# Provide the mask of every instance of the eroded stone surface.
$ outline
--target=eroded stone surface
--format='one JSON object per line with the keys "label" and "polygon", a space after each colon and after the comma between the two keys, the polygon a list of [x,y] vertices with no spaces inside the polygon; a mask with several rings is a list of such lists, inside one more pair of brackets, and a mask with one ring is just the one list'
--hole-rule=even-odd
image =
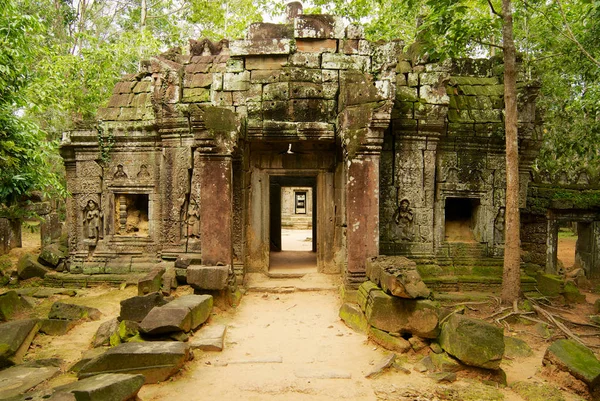
{"label": "eroded stone surface", "polygon": [[227,327],[224,325],[211,325],[201,328],[195,335],[190,345],[192,349],[199,349],[205,351],[222,351],[223,349],[225,336]]}
{"label": "eroded stone surface", "polygon": [[155,292],[144,295],[134,297],[121,301],[121,306],[119,318],[121,320],[128,320],[141,322],[154,307],[165,305],[168,302],[164,300],[162,293],[158,292]]}
{"label": "eroded stone surface", "polygon": [[544,356],[544,364],[550,363],[555,365],[560,369],[568,372],[578,379],[581,380],[589,386],[591,390],[595,390],[600,384],[600,362],[591,350],[573,340],[560,339],[550,345]]}
{"label": "eroded stone surface", "polygon": [[97,308],[89,307],[81,305],[71,304],[60,302],[55,302],[52,306],[48,316],[49,320],[50,319],[77,320],[82,319],[99,320],[102,314]]}
{"label": "eroded stone surface", "polygon": [[43,382],[54,377],[60,373],[60,368],[51,366],[43,367],[36,367],[14,366],[7,369],[0,371],[0,399],[4,399],[16,396],[25,392],[33,388]]}
{"label": "eroded stone surface", "polygon": [[85,378],[102,373],[113,373],[142,374],[146,379],[146,383],[156,383],[165,380],[177,372],[189,358],[189,345],[179,342],[147,342],[143,343],[125,343],[110,349],[103,354],[93,359],[82,367],[78,374],[78,378]]}
{"label": "eroded stone surface", "polygon": [[0,324],[0,367],[10,366],[14,364],[20,363],[28,348],[39,329],[38,321],[33,319],[16,321]]}
{"label": "eroded stone surface", "polygon": [[109,373],[107,374],[98,374],[55,389],[60,392],[66,392],[74,394],[77,400],[102,401],[125,401],[134,399],[136,395],[146,380],[144,376],[140,374],[121,374]]}
{"label": "eroded stone surface", "polygon": [[140,325],[141,330],[149,334],[159,334],[175,332],[179,331],[188,332],[196,328],[207,320],[212,309],[213,303],[213,297],[210,295],[185,295],[163,306],[153,308],[143,320]]}

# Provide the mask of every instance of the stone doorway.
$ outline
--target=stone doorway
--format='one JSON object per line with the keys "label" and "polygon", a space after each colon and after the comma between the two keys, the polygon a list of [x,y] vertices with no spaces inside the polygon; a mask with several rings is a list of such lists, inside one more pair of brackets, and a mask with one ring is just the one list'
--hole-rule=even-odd
{"label": "stone doorway", "polygon": [[[317,272],[317,209],[318,211],[316,177],[312,176],[270,176],[269,214],[270,228],[269,232],[270,242],[269,265],[269,274],[296,275]],[[304,243],[308,239],[311,245],[307,248]]]}
{"label": "stone doorway", "polygon": [[445,241],[450,242],[476,242],[477,240],[475,233],[476,232],[478,212],[480,201],[476,198],[461,198],[447,197],[445,205]]}

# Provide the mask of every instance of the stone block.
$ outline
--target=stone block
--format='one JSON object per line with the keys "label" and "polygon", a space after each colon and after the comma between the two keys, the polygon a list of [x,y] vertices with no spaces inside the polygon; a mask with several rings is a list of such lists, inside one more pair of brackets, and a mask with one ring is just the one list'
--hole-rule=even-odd
{"label": "stone block", "polygon": [[230,265],[220,266],[201,266],[190,266],[187,270],[187,283],[196,289],[205,290],[221,290],[226,289],[230,270]]}
{"label": "stone block", "polygon": [[302,82],[291,82],[290,85],[290,98],[296,99],[301,98],[324,98],[323,89],[323,85],[321,84]]}
{"label": "stone block", "polygon": [[350,303],[344,303],[340,309],[339,313],[339,317],[343,320],[346,325],[355,331],[361,333],[367,333],[369,326],[366,317],[361,309],[359,305]]}
{"label": "stone block", "polygon": [[143,374],[147,384],[155,383],[164,381],[177,372],[190,357],[189,348],[187,344],[179,342],[145,342],[143,343],[125,343],[112,348],[84,365],[77,375],[81,379],[104,373]]}
{"label": "stone block", "polygon": [[138,281],[138,296],[140,296],[151,293],[158,292],[161,290],[162,280],[162,276],[165,271],[165,267],[156,267],[151,271],[143,278]]}
{"label": "stone block", "polygon": [[50,379],[60,374],[60,368],[52,366],[42,366],[38,367],[22,366],[14,366],[7,369],[0,371],[0,399],[5,400],[19,395],[24,393],[45,381]]}
{"label": "stone block", "polygon": [[141,330],[146,333],[153,335],[183,331],[188,332],[196,328],[207,320],[212,309],[213,303],[213,299],[211,295],[185,295],[163,306],[153,308],[143,320],[140,325]]}
{"label": "stone block", "polygon": [[33,319],[21,320],[0,324],[0,368],[9,366],[20,363],[28,348],[39,329],[38,321]]}
{"label": "stone block", "polygon": [[226,325],[212,325],[204,327],[197,332],[190,344],[192,349],[199,349],[203,351],[222,351],[226,332]]}
{"label": "stone block", "polygon": [[15,313],[27,308],[28,306],[21,298],[17,292],[12,290],[0,295],[0,321],[6,321],[11,320]]}
{"label": "stone block", "polygon": [[295,53],[290,56],[290,64],[297,67],[316,68],[320,68],[320,55],[317,53]]}
{"label": "stone block", "polygon": [[279,100],[288,100],[290,97],[290,87],[288,82],[281,82],[277,83],[268,84],[264,85],[263,92],[262,96],[264,101]]}
{"label": "stone block", "polygon": [[529,357],[533,355],[533,352],[526,342],[518,338],[507,336],[504,336],[505,350],[504,356],[512,359]]}
{"label": "stone block", "polygon": [[543,361],[544,365],[551,364],[555,365],[561,370],[569,372],[573,376],[587,384],[591,391],[596,390],[600,384],[600,362],[591,350],[573,340],[561,339],[552,343],[545,353]]}
{"label": "stone block", "polygon": [[253,83],[262,84],[278,82],[281,75],[283,71],[277,70],[251,70],[251,82]]}
{"label": "stone block", "polygon": [[27,254],[19,259],[17,266],[17,271],[19,279],[25,280],[36,277],[40,278],[44,278],[45,276],[50,270],[37,261],[33,255]]}
{"label": "stone block", "polygon": [[387,293],[397,297],[413,299],[418,298],[427,298],[432,293],[422,280],[417,270],[415,262],[401,256],[380,256],[367,260],[366,268],[366,276],[373,282],[378,285]]}
{"label": "stone block", "polygon": [[65,259],[65,254],[60,250],[58,244],[50,244],[52,245],[45,246],[38,257],[38,262],[48,267],[52,268],[56,268],[61,261]]}
{"label": "stone block", "polygon": [[563,291],[564,283],[561,277],[556,275],[548,274],[539,271],[536,277],[537,285],[538,290],[544,295],[549,296],[556,296],[560,295]]}
{"label": "stone block", "polygon": [[461,364],[446,353],[443,352],[438,354],[437,353],[433,353],[429,355],[430,358],[435,370],[445,372],[456,372],[462,369]]}
{"label": "stone block", "polygon": [[586,298],[585,294],[582,294],[577,287],[573,282],[570,281],[565,283],[562,295],[563,295],[567,303],[579,303],[581,304],[586,303]]}
{"label": "stone block", "polygon": [[107,321],[101,324],[98,328],[96,332],[92,341],[92,346],[95,348],[106,345],[109,345],[111,336],[118,331],[119,325],[119,321],[115,318]]}
{"label": "stone block", "polygon": [[188,103],[199,103],[206,102],[210,101],[210,90],[206,88],[198,87],[192,88],[184,88],[183,93],[183,97],[182,101]]}
{"label": "stone block", "polygon": [[366,56],[356,55],[348,55],[333,53],[324,53],[322,56],[322,68],[326,69],[343,70],[349,70],[368,71],[370,67],[370,58]]}
{"label": "stone block", "polygon": [[288,61],[288,56],[250,56],[245,58],[245,66],[246,70],[268,70],[266,71],[278,70],[287,65]]}
{"label": "stone block", "polygon": [[53,336],[58,336],[66,334],[71,328],[75,327],[77,323],[71,320],[51,319],[43,319],[39,321],[40,325],[39,331],[45,334]]}
{"label": "stone block", "polygon": [[410,333],[425,338],[436,338],[439,333],[439,307],[435,302],[427,300],[421,300],[405,299],[391,296],[385,293],[380,289],[372,289],[369,293],[366,304],[365,312],[368,321],[370,325],[381,330],[393,333]]}
{"label": "stone block", "polygon": [[241,73],[225,73],[223,79],[223,91],[242,91],[250,89],[250,71],[245,71]]}
{"label": "stone block", "polygon": [[127,320],[141,322],[154,307],[166,305],[166,302],[161,292],[153,292],[146,295],[131,297],[120,302],[120,311],[119,320]]}
{"label": "stone block", "polygon": [[276,55],[289,54],[291,50],[291,39],[282,39],[258,40],[251,41],[247,40],[237,40],[231,41],[229,47],[231,56],[258,55]]}
{"label": "stone block", "polygon": [[82,319],[99,320],[102,314],[97,308],[90,307],[81,305],[71,304],[60,302],[55,302],[52,306],[48,316],[49,319],[77,320]]}
{"label": "stone block", "polygon": [[398,335],[393,336],[386,332],[370,326],[368,334],[370,339],[381,346],[389,350],[396,352],[403,353],[408,352],[411,348],[411,344],[406,340],[402,337]]}
{"label": "stone block", "polygon": [[452,314],[442,326],[441,332],[439,338],[439,343],[444,350],[458,359],[462,362],[468,365],[489,369],[499,369],[501,361],[503,357],[505,348],[503,330],[493,325],[482,320],[469,318],[456,314]]}
{"label": "stone block", "polygon": [[62,386],[55,388],[59,392],[66,392],[74,394],[77,400],[96,401],[125,401],[135,399],[137,394],[145,382],[145,377],[141,374],[131,374],[107,373],[93,376]]}

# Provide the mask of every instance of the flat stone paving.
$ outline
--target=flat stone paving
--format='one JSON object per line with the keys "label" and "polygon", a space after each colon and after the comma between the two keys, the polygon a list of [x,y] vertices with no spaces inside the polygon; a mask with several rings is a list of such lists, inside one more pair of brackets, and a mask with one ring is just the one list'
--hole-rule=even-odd
{"label": "flat stone paving", "polygon": [[[195,351],[195,359],[187,364],[185,371],[168,382],[155,385],[145,385],[138,396],[145,401],[171,399],[173,393],[188,401],[212,399],[245,400],[376,400],[370,379],[364,378],[387,353],[366,340],[365,336],[355,333],[344,325],[337,315],[341,303],[337,290],[339,285],[338,276],[316,275],[302,279],[266,280],[256,276],[250,278],[250,290],[244,297],[240,306],[224,321],[214,317],[208,324],[227,324],[224,350],[220,352],[209,352]],[[280,292],[276,284],[283,285],[291,292]],[[260,287],[268,291],[257,292]]]}

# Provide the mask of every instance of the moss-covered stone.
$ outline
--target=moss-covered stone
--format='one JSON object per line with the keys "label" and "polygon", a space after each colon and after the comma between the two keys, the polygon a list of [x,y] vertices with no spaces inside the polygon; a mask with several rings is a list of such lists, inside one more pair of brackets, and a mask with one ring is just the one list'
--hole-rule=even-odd
{"label": "moss-covered stone", "polygon": [[458,389],[459,394],[457,398],[463,401],[503,401],[504,397],[503,393],[495,386],[486,385],[484,384],[472,381],[463,386]]}
{"label": "moss-covered stone", "polygon": [[504,353],[504,339],[503,330],[484,321],[465,317],[461,315],[455,314],[449,317],[447,321],[443,324],[439,338],[440,344],[445,351],[459,359],[462,362],[468,365],[490,369],[498,369]]}
{"label": "moss-covered stone", "polygon": [[408,341],[403,338],[399,336],[393,336],[386,332],[373,327],[370,327],[368,334],[370,339],[381,346],[389,350],[401,353],[407,352],[411,349],[411,345]]}
{"label": "moss-covered stone", "polygon": [[574,283],[569,281],[569,282],[565,283],[564,288],[562,295],[563,295],[567,303],[586,303],[586,298],[585,294],[582,294]]}
{"label": "moss-covered stone", "polygon": [[593,390],[597,388],[600,384],[600,362],[591,350],[584,346],[572,340],[561,339],[556,341],[550,345],[545,354],[544,359],[545,364],[550,363],[556,365],[559,369],[567,371],[580,380],[584,382]]}
{"label": "moss-covered stone", "polygon": [[440,371],[449,372],[455,372],[461,370],[462,368],[461,364],[456,360],[447,354],[448,353],[442,352],[444,353],[434,353],[430,354],[431,360],[436,370]]}
{"label": "moss-covered stone", "polygon": [[564,401],[565,399],[556,387],[543,383],[518,381],[511,385],[511,389],[526,401]]}
{"label": "moss-covered stone", "polygon": [[504,355],[509,358],[522,358],[532,356],[533,352],[526,342],[518,338],[506,336],[504,338],[505,347],[505,351]]}
{"label": "moss-covered stone", "polygon": [[563,286],[564,284],[562,278],[559,276],[551,274],[546,274],[539,271],[536,278],[538,290],[543,294],[547,296],[556,296],[560,295],[563,291]]}
{"label": "moss-covered stone", "polygon": [[356,304],[344,303],[340,309],[339,313],[339,317],[343,320],[346,325],[351,328],[355,331],[362,333],[367,333],[369,326],[366,317],[360,307]]}

